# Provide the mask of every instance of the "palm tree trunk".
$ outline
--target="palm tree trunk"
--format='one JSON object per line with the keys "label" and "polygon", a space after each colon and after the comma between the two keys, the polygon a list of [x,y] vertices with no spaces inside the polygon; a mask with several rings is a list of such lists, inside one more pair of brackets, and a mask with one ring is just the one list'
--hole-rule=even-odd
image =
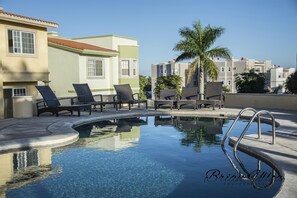
{"label": "palm tree trunk", "polygon": [[199,85],[199,92],[201,95],[200,94],[200,99],[204,99],[204,94],[203,96],[204,92],[204,71],[202,67],[201,66],[200,58],[199,57],[198,66],[198,71],[200,71],[196,73],[198,73]]}

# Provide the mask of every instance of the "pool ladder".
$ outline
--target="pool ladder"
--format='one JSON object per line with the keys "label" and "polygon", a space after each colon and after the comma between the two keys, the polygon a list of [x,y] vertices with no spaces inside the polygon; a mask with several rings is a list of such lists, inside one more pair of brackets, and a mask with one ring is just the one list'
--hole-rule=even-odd
{"label": "pool ladder", "polygon": [[242,139],[249,128],[255,119],[256,118],[257,118],[258,126],[258,139],[261,139],[261,118],[260,116],[265,114],[270,116],[271,117],[272,131],[272,144],[274,144],[276,143],[275,136],[276,138],[275,129],[275,119],[271,112],[270,112],[266,110],[262,110],[258,111],[253,108],[245,108],[240,111],[228,130],[225,135],[221,143],[221,146],[224,147],[225,140],[226,140],[229,134],[237,122],[238,120],[244,112],[250,111],[254,112],[254,113],[249,122],[246,126],[241,134],[234,145],[234,153],[236,154],[238,144]]}

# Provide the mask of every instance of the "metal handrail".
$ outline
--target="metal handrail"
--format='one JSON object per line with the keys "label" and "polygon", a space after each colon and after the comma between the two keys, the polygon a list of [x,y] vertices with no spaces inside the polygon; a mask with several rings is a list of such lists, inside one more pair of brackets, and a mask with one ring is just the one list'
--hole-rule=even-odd
{"label": "metal handrail", "polygon": [[[276,143],[275,136],[276,136],[275,131],[275,119],[273,115],[268,111],[264,110],[263,110],[256,112],[253,116],[250,121],[245,128],[237,140],[234,146],[234,155],[238,156],[237,155],[236,153],[237,147],[239,143],[240,142],[247,131],[256,117],[260,118],[258,117],[263,114],[267,114],[270,115],[270,116],[272,120],[272,144],[275,144]],[[261,134],[258,130],[258,138],[262,137],[261,136]]]}
{"label": "metal handrail", "polygon": [[[231,131],[235,125],[242,114],[247,111],[253,111],[255,113],[258,111],[253,108],[244,108],[246,109],[242,109],[238,114],[226,133],[221,143],[221,146],[224,146],[225,141]],[[262,133],[260,132],[259,131],[261,130],[260,125],[260,117],[258,117],[258,136],[260,134]],[[262,136],[260,135],[259,139]]]}

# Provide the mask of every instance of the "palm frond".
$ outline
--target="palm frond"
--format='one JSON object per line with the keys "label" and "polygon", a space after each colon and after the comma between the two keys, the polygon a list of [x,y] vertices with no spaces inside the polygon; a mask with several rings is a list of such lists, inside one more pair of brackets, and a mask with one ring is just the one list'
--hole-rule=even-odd
{"label": "palm frond", "polygon": [[219,72],[219,69],[218,68],[214,62],[214,61],[208,58],[205,58],[203,61],[203,66],[205,71],[212,80],[217,80]]}
{"label": "palm frond", "polygon": [[188,70],[186,76],[186,82],[190,82],[190,81],[192,77],[197,71],[198,67],[198,63],[200,59],[201,58],[197,58],[189,65]]}
{"label": "palm frond", "polygon": [[204,30],[203,45],[204,51],[207,51],[214,43],[217,39],[218,38],[223,34],[224,30],[224,28],[220,27],[211,27],[209,24],[208,26],[204,28]]}
{"label": "palm frond", "polygon": [[231,59],[231,54],[228,48],[218,47],[214,47],[216,48],[213,48],[207,51],[206,53],[208,57],[213,58],[219,57],[220,58]]}

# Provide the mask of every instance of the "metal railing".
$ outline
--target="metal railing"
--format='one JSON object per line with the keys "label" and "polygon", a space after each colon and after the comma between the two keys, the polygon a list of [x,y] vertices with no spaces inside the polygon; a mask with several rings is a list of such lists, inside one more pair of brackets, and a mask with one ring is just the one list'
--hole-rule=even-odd
{"label": "metal railing", "polygon": [[237,122],[244,112],[249,111],[255,112],[254,113],[249,122],[246,126],[241,134],[237,140],[234,146],[234,153],[236,153],[237,147],[239,143],[242,139],[249,128],[255,119],[256,118],[257,118],[258,130],[258,139],[262,138],[261,137],[261,115],[265,114],[270,116],[272,121],[272,144],[275,144],[276,140],[275,139],[275,119],[274,117],[269,111],[263,110],[258,111],[253,108],[244,108],[246,109],[242,109],[238,114],[236,118],[231,125],[225,135],[221,143],[221,146],[224,146],[225,141]]}

